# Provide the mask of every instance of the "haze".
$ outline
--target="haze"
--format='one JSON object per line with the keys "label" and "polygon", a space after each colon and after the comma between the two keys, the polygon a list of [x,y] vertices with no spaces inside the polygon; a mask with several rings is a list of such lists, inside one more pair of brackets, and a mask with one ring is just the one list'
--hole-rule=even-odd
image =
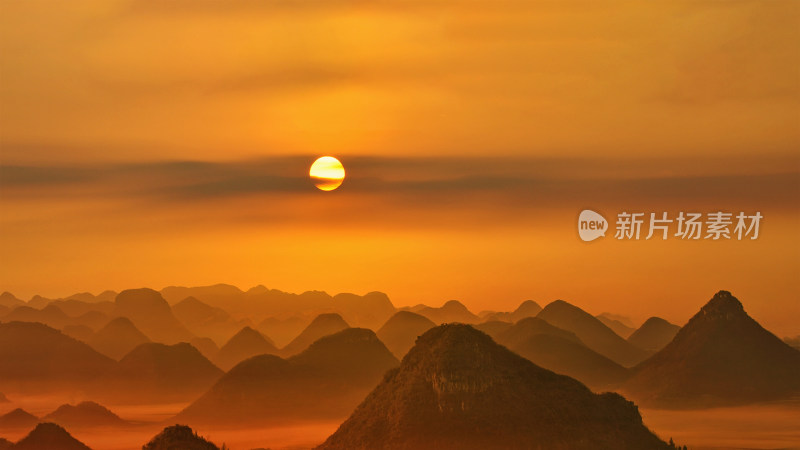
{"label": "haze", "polygon": [[[230,283],[246,288],[260,284],[288,291],[387,292],[395,305],[439,304],[454,297],[475,310],[508,310],[529,297],[543,304],[560,297],[580,304],[592,313],[623,312],[640,321],[654,313],[682,325],[696,310],[696,301],[723,287],[749,299],[748,309],[779,336],[798,335],[800,250],[798,207],[800,124],[799,3],[790,1],[614,3],[464,2],[246,2],[234,6],[206,0],[162,3],[154,1],[1,2],[0,17],[0,287],[26,299],[35,294],[58,298],[78,291]],[[643,212],[731,210],[765,215],[758,241],[704,242],[619,242],[606,238],[590,245],[577,241],[576,215],[586,207],[611,215],[633,207]],[[347,182],[331,196],[317,191],[305,175],[314,158],[328,154],[340,157],[348,172]]]}

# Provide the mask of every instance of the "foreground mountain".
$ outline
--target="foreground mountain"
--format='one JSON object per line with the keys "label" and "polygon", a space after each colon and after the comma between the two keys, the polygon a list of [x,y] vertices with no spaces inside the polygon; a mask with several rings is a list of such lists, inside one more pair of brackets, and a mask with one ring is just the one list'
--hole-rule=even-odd
{"label": "foreground mountain", "polygon": [[432,321],[421,315],[408,311],[398,311],[378,330],[377,336],[398,359],[401,359],[414,344],[418,336],[422,335],[427,330],[436,326]]}
{"label": "foreground mountain", "polygon": [[471,312],[461,303],[455,300],[450,300],[441,307],[437,308],[426,306],[421,307],[415,312],[426,317],[437,324],[457,322],[460,323],[476,323],[480,321],[480,318]]}
{"label": "foreground mountain", "polygon": [[150,339],[145,335],[126,317],[118,317],[110,321],[90,338],[87,343],[99,352],[116,360],[118,360],[141,344],[150,342]]}
{"label": "foreground mountain", "polygon": [[249,327],[244,327],[227,342],[219,351],[215,359],[216,364],[225,371],[229,370],[240,362],[253,356],[264,354],[269,354],[278,355],[279,351],[274,344],[257,331]]}
{"label": "foreground mountain", "polygon": [[31,392],[41,395],[47,392],[78,389],[91,384],[99,375],[114,367],[115,361],[99,353],[86,344],[69,337],[54,329],[40,323],[11,322],[0,324],[0,390],[7,393],[20,391]]}
{"label": "foreground mountain", "polygon": [[13,450],[90,450],[90,448],[70,435],[65,429],[58,425],[53,423],[41,423],[23,439],[18,442],[13,446]]}
{"label": "foreground mountain", "polygon": [[561,300],[556,300],[545,307],[537,316],[551,324],[562,329],[573,332],[587,347],[625,367],[630,367],[644,360],[650,353],[631,344],[621,337],[595,317],[575,306]]}
{"label": "foreground mountain", "polygon": [[408,353],[399,368],[389,372],[381,383],[327,441],[318,448],[327,449],[484,449],[488,448],[570,450],[608,449],[655,450],[669,448],[645,427],[635,405],[615,393],[595,394],[577,381],[541,368],[492,341],[490,337],[466,324],[442,325],[425,333]]}
{"label": "foreground mountain", "polygon": [[39,418],[20,408],[17,408],[1,416],[0,417],[0,429],[27,429],[32,427],[39,423]]}
{"label": "foreground mountain", "polygon": [[520,321],[510,328],[497,334],[496,341],[541,367],[557,373],[570,376],[595,389],[608,389],[621,383],[628,375],[628,370],[611,360],[587,347],[574,333],[558,328],[538,318],[530,317]]}
{"label": "foreground mountain", "polygon": [[673,339],[680,329],[680,327],[658,317],[651,317],[641,325],[642,326],[630,335],[627,340],[632,344],[645,350],[657,352],[666,346]]}
{"label": "foreground mountain", "polygon": [[164,429],[150,441],[142,447],[142,450],[220,450],[216,445],[200,436],[189,427],[182,425],[174,425]]}
{"label": "foreground mountain", "polygon": [[219,379],[223,372],[206,358],[196,349],[187,343],[168,345],[156,343],[147,343],[141,345],[122,358],[114,369],[108,373],[97,383],[92,392],[109,403],[161,403],[190,401],[205,391]]}
{"label": "foreground mountain", "polygon": [[43,417],[43,421],[55,423],[67,428],[86,428],[127,425],[127,422],[122,419],[111,411],[99,404],[94,402],[86,401],[76,405],[64,404],[51,413]]}
{"label": "foreground mountain", "polygon": [[312,343],[325,336],[331,335],[350,327],[349,324],[338,314],[333,313],[319,314],[300,334],[282,349],[281,353],[285,356],[291,356],[299,353],[309,347]]}
{"label": "foreground mountain", "polygon": [[113,312],[113,316],[129,318],[140,331],[154,341],[169,344],[181,342],[187,342],[194,337],[174,315],[169,305],[159,293],[151,289],[143,288],[124,290],[117,295]]}
{"label": "foreground mountain", "polygon": [[763,328],[746,313],[741,303],[727,291],[720,291],[681,329],[670,343],[654,356],[635,368],[633,377],[624,385],[623,390],[643,405],[655,407],[674,408],[704,407],[747,403],[787,398],[800,393],[800,353]]}
{"label": "foreground mountain", "polygon": [[244,361],[229,371],[206,393],[176,417],[180,422],[220,424],[232,426],[246,426],[256,423],[275,423],[337,418],[344,418],[381,379],[387,370],[397,365],[398,361],[370,329],[349,328],[321,339],[300,354],[285,360],[274,355],[260,355]]}

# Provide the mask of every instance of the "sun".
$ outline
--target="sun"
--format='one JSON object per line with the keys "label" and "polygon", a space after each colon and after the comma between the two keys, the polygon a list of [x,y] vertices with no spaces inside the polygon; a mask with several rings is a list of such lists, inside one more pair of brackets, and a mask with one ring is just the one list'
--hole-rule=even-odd
{"label": "sun", "polygon": [[339,187],[342,183],[345,177],[345,171],[343,166],[339,160],[330,156],[323,156],[314,161],[309,170],[309,175],[317,188],[324,191],[331,191]]}

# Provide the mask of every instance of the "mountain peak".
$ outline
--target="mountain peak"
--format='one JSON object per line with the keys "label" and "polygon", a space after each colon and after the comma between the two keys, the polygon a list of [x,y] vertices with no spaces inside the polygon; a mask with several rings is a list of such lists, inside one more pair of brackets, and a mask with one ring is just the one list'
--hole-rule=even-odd
{"label": "mountain peak", "polygon": [[448,300],[442,307],[442,309],[450,309],[467,310],[466,306],[459,301],[457,300]]}
{"label": "mountain peak", "polygon": [[53,423],[39,423],[36,428],[14,446],[14,449],[27,450],[39,450],[50,449],[71,450],[90,450],[88,446],[79,441],[72,436],[65,429],[58,425]]}
{"label": "mountain peak", "polygon": [[715,294],[711,300],[701,309],[702,314],[712,317],[727,317],[732,314],[744,314],[744,309],[742,303],[728,291],[721,290]]}
{"label": "mountain peak", "polygon": [[200,436],[189,427],[184,425],[175,425],[166,428],[143,447],[143,450],[158,450],[178,448],[196,450],[218,450],[217,446],[211,442]]}

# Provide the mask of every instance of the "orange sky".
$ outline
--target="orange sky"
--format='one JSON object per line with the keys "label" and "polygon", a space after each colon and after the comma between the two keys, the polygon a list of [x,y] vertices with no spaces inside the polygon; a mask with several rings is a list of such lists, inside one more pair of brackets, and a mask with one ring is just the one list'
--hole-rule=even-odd
{"label": "orange sky", "polygon": [[[641,320],[655,313],[680,323],[720,288],[733,291],[755,318],[782,335],[800,335],[800,244],[799,240],[800,146],[800,5],[796,2],[659,2],[401,1],[216,2],[211,0],[30,2],[0,2],[0,282],[0,288],[24,297],[132,287],[232,283],[244,288],[261,283],[282,290],[385,291],[399,305],[460,299],[473,309],[509,309],[528,297],[543,303],[561,297],[594,312],[622,312]],[[647,212],[727,209],[765,214],[761,239],[753,242],[579,242],[575,228],[577,213],[589,207],[611,216],[630,207]],[[349,178],[333,193],[317,192],[306,177],[310,163],[323,153],[341,157]]]}

